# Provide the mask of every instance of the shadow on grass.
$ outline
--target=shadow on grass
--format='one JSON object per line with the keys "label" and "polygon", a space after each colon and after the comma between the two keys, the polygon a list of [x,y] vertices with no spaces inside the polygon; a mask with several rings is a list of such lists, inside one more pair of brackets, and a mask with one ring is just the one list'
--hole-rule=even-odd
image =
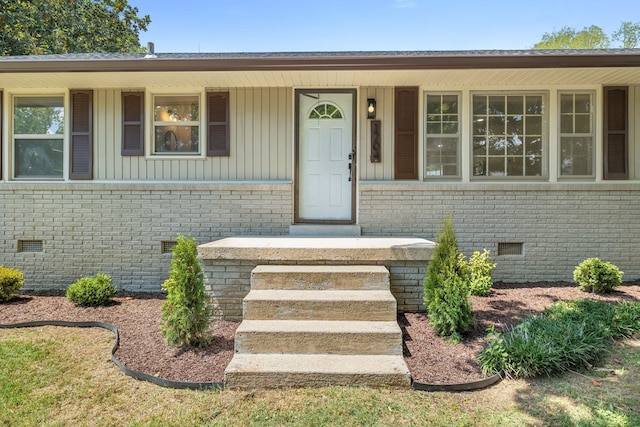
{"label": "shadow on grass", "polygon": [[517,391],[514,400],[521,410],[539,420],[545,425],[582,426],[640,426],[640,407],[637,403],[637,385],[640,380],[640,366],[637,362],[640,349],[640,342],[635,346],[618,343],[614,344],[611,354],[603,360],[602,369],[588,370],[577,372],[570,372],[552,377],[540,377],[528,380],[528,386]]}

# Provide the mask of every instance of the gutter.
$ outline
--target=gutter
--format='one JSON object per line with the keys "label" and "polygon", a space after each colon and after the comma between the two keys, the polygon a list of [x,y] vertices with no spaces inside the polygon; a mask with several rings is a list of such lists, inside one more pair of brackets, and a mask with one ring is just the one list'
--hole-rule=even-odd
{"label": "gutter", "polygon": [[347,53],[221,54],[212,56],[193,54],[158,54],[154,57],[141,57],[109,58],[98,54],[90,55],[54,55],[0,58],[0,73],[51,73],[74,72],[187,72],[207,71],[211,72],[250,71],[268,71],[377,70],[431,70],[454,69],[512,69],[640,67],[640,50],[627,50],[616,53],[610,50],[598,51],[533,51],[524,51],[434,52],[408,52]]}

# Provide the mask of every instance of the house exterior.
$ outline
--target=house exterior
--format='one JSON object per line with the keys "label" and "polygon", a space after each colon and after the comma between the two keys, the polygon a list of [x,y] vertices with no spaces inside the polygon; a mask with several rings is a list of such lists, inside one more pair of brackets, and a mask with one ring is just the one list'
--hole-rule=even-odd
{"label": "house exterior", "polygon": [[118,287],[136,291],[157,291],[168,274],[172,245],[178,233],[193,236],[200,244],[230,236],[282,236],[301,225],[347,226],[364,236],[411,236],[433,239],[447,212],[453,213],[460,250],[467,254],[487,247],[498,265],[493,279],[509,281],[571,280],[574,267],[587,257],[597,256],[617,264],[629,279],[640,278],[640,50],[186,54],[129,55],[81,54],[0,58],[0,264],[23,270],[28,288],[64,288],[80,276],[106,272]]}

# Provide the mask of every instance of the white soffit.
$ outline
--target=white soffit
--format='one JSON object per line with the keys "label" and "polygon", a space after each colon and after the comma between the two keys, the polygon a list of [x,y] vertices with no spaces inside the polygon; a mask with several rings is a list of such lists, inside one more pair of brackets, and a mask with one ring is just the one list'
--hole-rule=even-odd
{"label": "white soffit", "polygon": [[631,85],[640,84],[640,68],[563,68],[555,69],[423,70],[363,70],[293,71],[279,70],[275,71],[199,72],[108,72],[48,73],[9,73],[0,75],[0,89],[21,88],[39,89],[44,88],[130,88],[159,87],[184,88],[201,87],[223,88],[242,87],[299,87],[422,86],[429,87],[440,86],[471,87],[494,86],[549,86],[562,85],[571,86],[609,84]]}

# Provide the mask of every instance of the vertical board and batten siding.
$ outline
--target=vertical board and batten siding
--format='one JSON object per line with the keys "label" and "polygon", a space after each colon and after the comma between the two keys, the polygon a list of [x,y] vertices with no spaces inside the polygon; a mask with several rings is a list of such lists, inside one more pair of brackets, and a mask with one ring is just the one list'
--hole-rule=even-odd
{"label": "vertical board and batten siding", "polygon": [[[393,180],[394,118],[394,87],[378,87],[376,88],[364,88],[360,91],[359,102],[359,110],[361,113],[358,122],[360,139],[359,152],[359,175],[362,180]],[[368,98],[372,98],[376,99],[376,120],[380,120],[382,129],[381,146],[381,163],[373,163],[370,161],[371,151],[371,121],[366,118],[366,107]]]}
{"label": "vertical board and batten siding", "polygon": [[95,180],[132,181],[192,181],[283,180],[292,179],[293,109],[291,88],[240,88],[229,90],[230,156],[192,159],[155,159],[144,156],[122,156],[122,90],[102,89],[94,91],[94,144]]}

